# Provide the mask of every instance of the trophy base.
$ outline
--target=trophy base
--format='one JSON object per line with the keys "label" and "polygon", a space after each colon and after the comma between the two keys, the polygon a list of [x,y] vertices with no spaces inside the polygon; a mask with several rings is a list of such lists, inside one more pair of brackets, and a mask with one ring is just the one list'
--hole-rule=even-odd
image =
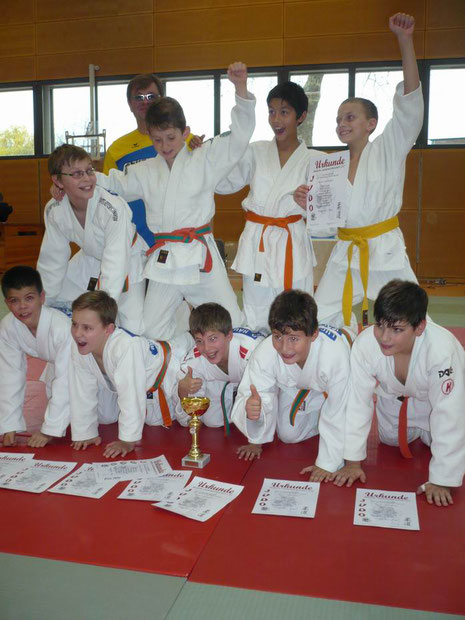
{"label": "trophy base", "polygon": [[199,469],[205,467],[210,461],[210,454],[202,454],[201,458],[195,459],[192,458],[187,455],[182,458],[182,466],[186,467]]}

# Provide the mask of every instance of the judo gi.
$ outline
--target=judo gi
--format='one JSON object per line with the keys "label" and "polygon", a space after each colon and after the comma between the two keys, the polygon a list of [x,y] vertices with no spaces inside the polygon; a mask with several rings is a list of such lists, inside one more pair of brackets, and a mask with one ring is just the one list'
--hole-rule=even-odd
{"label": "judo gi", "polygon": [[253,131],[255,122],[254,112],[255,98],[243,99],[236,95],[236,105],[232,111],[231,134],[216,137],[191,153],[186,146],[177,154],[171,169],[163,158],[159,156],[128,167],[124,173],[112,169],[107,177],[98,173],[98,183],[115,191],[129,200],[142,197],[146,205],[147,221],[150,230],[155,233],[156,245],[152,246],[144,273],[149,282],[144,311],[145,336],[165,340],[171,338],[175,328],[174,313],[184,298],[195,307],[203,302],[215,301],[220,303],[230,312],[233,326],[241,326],[242,316],[209,225],[215,211],[214,190],[221,179],[226,176],[243,155]]}
{"label": "judo gi", "polygon": [[[386,126],[382,134],[366,145],[361,155],[353,186],[347,181],[348,210],[345,231],[368,227],[387,221],[389,230],[372,238],[366,238],[366,230],[360,232],[368,244],[369,268],[367,295],[368,299],[375,299],[383,285],[395,278],[417,282],[406,252],[404,238],[395,218],[400,210],[402,203],[406,158],[416,139],[421,128],[423,119],[423,99],[421,86],[404,96],[402,81],[397,87],[393,103],[393,116]],[[341,302],[348,265],[348,250],[352,242],[348,240],[338,240],[330,256],[325,271],[315,294],[319,321],[337,326],[349,325],[349,321],[343,318]],[[351,265],[353,281],[352,303],[357,305],[364,297],[360,268],[360,249],[354,244]],[[358,333],[356,317],[352,314],[350,324],[354,332]],[[351,312],[350,306],[347,312],[348,318]]]}
{"label": "judo gi", "polygon": [[[67,196],[60,202],[51,199],[46,205],[44,218],[46,229],[39,256],[37,268],[41,275],[48,305],[70,307],[72,300],[88,290],[91,278],[95,279],[97,289],[104,290],[118,302],[119,324],[135,333],[142,333],[142,312],[145,287],[143,272],[145,261],[146,244],[136,233],[134,225],[131,221],[131,212],[126,202],[102,188],[96,187],[93,196],[88,202],[84,229],[77,220]],[[70,242],[75,243],[82,249],[70,259]]]}
{"label": "judo gi", "polygon": [[250,144],[244,156],[230,174],[217,185],[216,192],[222,194],[234,193],[249,183],[251,190],[242,203],[247,218],[257,215],[261,218],[274,218],[269,224],[248,219],[239,241],[237,253],[232,268],[243,275],[243,303],[246,323],[251,329],[269,332],[268,315],[272,300],[286,288],[298,288],[313,295],[313,267],[316,263],[310,238],[307,232],[305,220],[306,212],[293,201],[293,193],[298,186],[306,182],[310,157],[316,155],[318,151],[308,149],[303,141],[282,168],[280,163],[276,140],[271,141],[261,141]]}
{"label": "judo gi", "polygon": [[28,328],[11,313],[7,314],[0,322],[0,433],[26,431],[26,426],[23,411],[26,382],[27,364],[26,355],[49,362],[40,379],[45,382],[48,400],[41,432],[58,438],[64,435],[70,420],[68,380],[68,369],[71,343],[70,320],[63,312],[43,305],[35,337]]}
{"label": "judo gi", "polygon": [[[286,365],[273,346],[271,336],[262,342],[253,353],[241,381],[231,416],[232,421],[248,439],[250,443],[260,444],[272,441],[276,430],[281,440],[288,443],[297,443],[320,433],[319,452],[315,465],[332,473],[342,466],[345,414],[349,380],[349,343],[339,331],[325,325],[320,325],[318,337],[311,343],[309,354],[303,368],[296,364]],[[261,414],[258,420],[247,420],[246,403],[251,394],[250,387],[253,383],[261,397]]]}
{"label": "judo gi", "polygon": [[401,403],[398,397],[408,397],[407,408],[407,438],[409,442],[419,437],[431,448],[432,456],[429,467],[429,483],[454,487],[461,486],[465,468],[465,354],[460,342],[447,330],[428,321],[424,332],[416,338],[412,352],[405,386],[395,376],[394,357],[383,354],[374,335],[373,326],[365,330],[354,341],[351,356],[351,376],[346,418],[346,431],[344,457],[357,462],[366,458],[366,445],[373,414],[373,393],[377,394],[376,411],[381,442],[398,446],[399,414]]}

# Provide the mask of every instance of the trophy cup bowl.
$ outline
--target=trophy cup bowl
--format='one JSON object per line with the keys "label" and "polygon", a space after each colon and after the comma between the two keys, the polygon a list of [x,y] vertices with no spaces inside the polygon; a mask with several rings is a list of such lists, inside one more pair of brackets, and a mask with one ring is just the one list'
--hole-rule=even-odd
{"label": "trophy cup bowl", "polygon": [[198,435],[202,423],[200,418],[208,409],[210,401],[207,397],[193,397],[186,397],[181,399],[181,405],[183,409],[191,418],[189,425],[189,430],[192,436],[192,444],[189,452],[182,460],[182,465],[186,467],[203,468],[210,460],[210,455],[201,452],[198,441]]}

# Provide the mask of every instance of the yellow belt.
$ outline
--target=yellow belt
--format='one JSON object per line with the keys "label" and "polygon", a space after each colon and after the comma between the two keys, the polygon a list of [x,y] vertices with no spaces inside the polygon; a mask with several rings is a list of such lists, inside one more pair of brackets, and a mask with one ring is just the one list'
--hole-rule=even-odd
{"label": "yellow belt", "polygon": [[352,309],[353,295],[353,286],[351,268],[351,263],[354,244],[359,248],[359,256],[360,274],[364,291],[364,296],[362,306],[362,323],[365,327],[368,321],[368,307],[367,290],[369,271],[369,252],[368,239],[377,237],[398,227],[399,223],[398,217],[395,216],[389,219],[369,226],[354,228],[338,228],[338,235],[339,239],[345,241],[351,241],[347,251],[348,264],[343,292],[342,307],[344,324],[350,325]]}

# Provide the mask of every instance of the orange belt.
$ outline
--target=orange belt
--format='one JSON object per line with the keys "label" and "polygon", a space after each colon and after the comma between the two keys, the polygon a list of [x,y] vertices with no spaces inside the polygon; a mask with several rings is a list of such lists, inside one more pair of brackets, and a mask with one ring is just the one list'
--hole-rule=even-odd
{"label": "orange belt", "polygon": [[171,347],[168,341],[158,341],[157,344],[161,347],[163,354],[163,364],[152,387],[147,391],[153,394],[156,390],[158,392],[160,408],[162,414],[163,424],[166,427],[170,427],[172,423],[169,407],[162,386],[163,380],[167,371],[171,357]]}
{"label": "orange belt", "polygon": [[408,444],[407,429],[407,418],[408,396],[400,397],[399,398],[402,402],[399,412],[398,433],[398,438],[401,455],[405,458],[413,458]]}
{"label": "orange belt", "polygon": [[288,225],[296,222],[302,219],[302,215],[295,215],[279,218],[275,218],[267,216],[261,216],[252,211],[246,211],[245,216],[247,221],[251,221],[256,223],[263,224],[262,234],[260,238],[259,251],[264,253],[264,241],[263,236],[268,226],[274,226],[282,228],[286,230],[288,234],[287,238],[284,271],[284,289],[287,290],[292,288],[293,280],[293,250],[292,239]]}
{"label": "orange belt", "polygon": [[204,236],[212,232],[211,226],[209,224],[196,228],[191,227],[187,228],[177,229],[170,232],[163,232],[154,234],[155,243],[150,249],[146,251],[146,256],[150,256],[153,252],[162,247],[168,242],[179,243],[190,243],[194,240],[197,240],[205,246],[206,250],[206,254],[205,263],[201,271],[206,273],[210,273],[212,268],[212,257],[207,243]]}

